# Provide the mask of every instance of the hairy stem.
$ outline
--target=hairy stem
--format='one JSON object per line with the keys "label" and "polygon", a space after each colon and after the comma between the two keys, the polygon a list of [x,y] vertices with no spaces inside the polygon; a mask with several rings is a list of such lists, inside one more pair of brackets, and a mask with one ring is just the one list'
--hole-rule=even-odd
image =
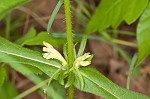
{"label": "hairy stem", "polygon": [[68,90],[68,99],[73,99],[74,95],[74,87],[72,86],[70,86]]}
{"label": "hairy stem", "polygon": [[[72,31],[71,16],[70,5],[70,1],[68,0],[64,0],[65,15],[66,19],[66,25],[67,39],[67,45],[68,53],[68,57],[69,61],[68,59],[69,64],[69,68],[73,67],[74,57],[73,50],[73,46]],[[74,93],[74,87],[71,85],[68,90],[68,99],[73,99]]]}
{"label": "hairy stem", "polygon": [[73,51],[73,45],[72,32],[71,16],[70,7],[70,1],[68,0],[64,0],[65,11],[66,21],[66,25],[67,39],[67,45],[68,51],[69,63],[70,69],[73,65],[74,58]]}

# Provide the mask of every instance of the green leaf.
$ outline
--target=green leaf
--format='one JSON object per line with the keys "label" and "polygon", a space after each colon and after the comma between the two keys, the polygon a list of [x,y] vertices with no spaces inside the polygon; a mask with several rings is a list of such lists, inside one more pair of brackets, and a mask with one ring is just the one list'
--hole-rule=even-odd
{"label": "green leaf", "polygon": [[58,46],[64,43],[64,39],[55,38],[51,35],[50,35],[46,32],[42,32],[40,33],[35,37],[27,40],[22,44],[25,45],[43,45],[43,41],[47,42],[54,46]]}
{"label": "green leaf", "polygon": [[28,65],[18,63],[17,60],[10,56],[2,53],[0,53],[1,57],[0,55],[0,59],[1,61],[0,62],[8,62],[12,68],[13,68],[17,71],[23,74],[24,75],[30,75],[34,73],[37,74],[42,74],[43,72],[36,67],[35,67]]}
{"label": "green leaf", "polygon": [[[3,59],[2,61],[10,63],[11,62],[17,62],[25,64],[36,67],[37,68],[49,76],[51,76],[57,69],[61,67],[61,63],[57,62],[59,61],[53,60],[47,60],[42,57],[42,53],[35,51],[34,51],[27,49],[21,47],[8,41],[5,39],[0,37],[0,58]],[[8,55],[14,59],[12,60],[11,60],[4,58],[2,58],[7,56]]]}
{"label": "green leaf", "polygon": [[76,72],[76,76],[78,77],[80,82],[80,87],[81,85],[80,89],[83,90],[84,84],[84,80],[78,68],[75,68]]}
{"label": "green leaf", "polygon": [[57,78],[58,82],[62,85],[64,85],[64,80],[66,76],[66,74],[65,76],[63,71],[62,71],[60,72],[59,73],[59,74]]}
{"label": "green leaf", "polygon": [[29,69],[32,73],[41,75],[42,73],[43,75],[43,72],[37,68],[29,65],[25,65],[25,67]]}
{"label": "green leaf", "polygon": [[79,50],[77,56],[78,57],[82,56],[86,46],[87,40],[88,35],[84,34],[84,35],[81,42]]}
{"label": "green leaf", "polygon": [[70,73],[68,79],[67,83],[65,84],[65,88],[69,87],[69,86],[73,85],[73,84],[75,80],[75,74],[74,73]]}
{"label": "green leaf", "polygon": [[[48,94],[51,98],[48,99],[65,99],[66,95],[64,86],[60,85],[57,81],[52,81],[51,86],[49,86],[47,90]],[[53,92],[52,90],[53,88]]]}
{"label": "green leaf", "polygon": [[[11,64],[11,68],[12,67],[19,72],[24,75],[31,81],[35,84],[37,85],[38,84],[42,82],[43,81],[44,81],[43,77],[44,78],[43,76],[42,79],[38,76],[34,75],[33,73],[37,74],[41,74],[41,70],[40,72],[39,69],[38,69],[34,67],[34,68],[28,65],[24,65],[19,63],[9,63]],[[65,89],[59,84],[55,81],[55,82],[56,83],[52,82],[51,86],[45,85],[44,86],[40,88],[42,92],[43,95],[43,89],[47,88],[47,95],[53,99],[55,98],[60,99],[64,99],[65,93]],[[61,94],[59,90],[63,91],[61,92]]]}
{"label": "green leaf", "polygon": [[[100,96],[104,97],[106,99],[150,99],[150,98],[139,93],[138,93],[131,91],[128,90],[120,87],[115,84],[101,74],[97,71],[91,67],[82,67],[84,68],[80,68],[80,71],[84,79],[85,84],[84,85],[83,91],[89,92],[97,95]],[[80,80],[79,82],[78,77],[76,77],[76,80],[74,84],[76,87],[80,89]]]}
{"label": "green leaf", "polygon": [[1,87],[0,88],[0,99],[12,99],[19,94],[18,93],[18,92],[14,85],[8,81],[5,81],[4,85]]}
{"label": "green leaf", "polygon": [[[2,38],[0,38],[0,57],[1,61],[9,63],[14,69],[20,72],[24,75],[26,76],[35,83],[37,84],[37,83],[41,82],[41,79],[40,79],[36,76],[32,73],[40,73],[41,71],[50,76],[61,66],[61,64],[54,60],[47,60],[42,57],[42,53],[41,53],[34,51],[23,48],[6,40]],[[48,96],[55,97],[57,97],[59,99],[63,99],[64,95],[64,92],[63,92],[60,94],[58,93],[60,88],[63,89],[61,85],[61,87],[59,86],[57,90],[52,87],[47,87],[49,92],[48,91]],[[13,99],[11,98],[6,98],[7,99]],[[6,99],[4,98],[2,98],[2,99]],[[25,64],[27,65],[24,65]],[[58,84],[57,85],[58,87]],[[49,93],[50,92],[52,93]]]}
{"label": "green leaf", "polygon": [[0,3],[0,20],[8,13],[12,10],[18,6],[22,5],[32,0],[1,0]]}
{"label": "green leaf", "polygon": [[[51,83],[51,85],[49,86],[46,84],[39,89],[41,89],[40,92],[42,93],[40,93],[43,97],[43,89],[47,89],[47,93],[48,99],[65,99],[65,95],[66,95],[64,86],[60,85],[61,84],[56,81],[54,79]],[[42,79],[45,77],[42,76],[41,78],[35,75],[30,75],[32,76],[28,75],[27,74],[28,79],[35,83],[37,85],[45,80]]]}
{"label": "green leaf", "polygon": [[[23,64],[10,62],[9,64],[17,71],[24,75],[31,81],[36,84],[38,84],[42,82],[43,81],[45,80],[41,79],[39,76],[33,75],[36,74],[41,74],[41,71],[37,68],[29,65],[25,65]],[[56,80],[54,84],[54,82],[50,85],[52,86],[44,85],[44,86],[40,88],[43,93],[43,89],[46,88],[47,88],[47,93],[49,97],[54,98],[60,99],[64,99],[65,94],[64,89],[60,84],[56,83]],[[14,61],[15,60],[8,56],[5,58],[8,60]],[[57,91],[62,90],[61,94]],[[56,89],[52,87],[56,87],[57,84],[57,88]]]}
{"label": "green leaf", "polygon": [[35,28],[31,27],[26,34],[14,42],[16,43],[21,45],[21,44],[27,40],[32,38],[36,36],[36,32]]}
{"label": "green leaf", "polygon": [[[24,75],[30,75],[34,73],[35,74],[40,74],[40,75],[44,73],[39,69],[36,67],[29,65],[22,64],[13,62],[9,62],[10,66],[16,70],[17,71],[23,74]],[[6,58],[8,62],[8,58],[10,61],[18,61],[16,60],[15,60],[7,55],[7,58]]]}
{"label": "green leaf", "polygon": [[143,11],[147,5],[149,0],[102,0],[96,10],[95,13],[91,19],[86,29],[86,33],[89,33],[105,29],[109,27],[110,26],[114,27],[112,28],[117,28],[120,23],[124,20],[129,24],[133,23],[140,15]]}
{"label": "green leaf", "polygon": [[1,67],[0,68],[0,88],[3,84],[5,79],[6,73],[6,72],[5,68]]}
{"label": "green leaf", "polygon": [[[148,4],[149,0],[131,0],[126,4],[128,5],[127,8],[128,9],[124,8],[126,9],[126,13],[125,18],[124,18],[127,23],[130,24],[134,22],[135,20],[136,22],[136,20],[141,14]],[[123,0],[126,1],[128,0]]]}
{"label": "green leaf", "polygon": [[[29,75],[30,77],[33,73],[37,74],[41,74],[41,71],[36,69],[39,69],[37,68],[32,66],[19,63],[15,62],[16,61],[18,60],[15,60],[11,57],[7,55],[6,59],[7,57],[7,61],[11,61],[9,63],[11,67],[15,69],[17,71],[26,76],[27,76]],[[4,59],[3,61],[5,61]]]}
{"label": "green leaf", "polygon": [[137,35],[138,47],[139,57],[137,63],[138,64],[140,64],[144,58],[150,54],[150,3],[147,8],[143,14],[142,15],[139,21],[137,29]]}

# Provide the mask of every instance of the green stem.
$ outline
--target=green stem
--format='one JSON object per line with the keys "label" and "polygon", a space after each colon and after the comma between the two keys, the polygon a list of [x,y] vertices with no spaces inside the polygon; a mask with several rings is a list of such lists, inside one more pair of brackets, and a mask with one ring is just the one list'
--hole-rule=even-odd
{"label": "green stem", "polygon": [[112,39],[112,42],[118,44],[129,46],[134,47],[136,48],[137,46],[137,44],[130,42],[125,41],[117,39]]}
{"label": "green stem", "polygon": [[20,94],[16,97],[12,99],[21,99],[31,93],[35,91],[46,84],[49,80],[50,79],[46,79],[46,80],[42,82],[31,88],[27,90],[21,94]]}
{"label": "green stem", "polygon": [[50,85],[50,84],[53,78],[60,72],[62,68],[59,68],[50,78],[48,84],[49,87]]}
{"label": "green stem", "polygon": [[5,29],[6,34],[5,36],[8,40],[10,37],[10,24],[11,18],[10,14],[9,14],[6,19],[6,31]]}
{"label": "green stem", "polygon": [[73,94],[74,96],[74,87],[72,86],[70,86],[68,90],[68,99],[73,99],[74,98]]}
{"label": "green stem", "polygon": [[131,36],[135,36],[137,35],[133,32],[122,30],[113,30],[109,29],[105,31],[113,33],[116,32],[119,34],[121,34]]}
{"label": "green stem", "polygon": [[134,68],[136,65],[136,63],[138,59],[138,55],[136,54],[135,54],[132,59],[128,73],[128,75],[126,85],[126,87],[129,91],[130,86],[130,82],[131,76],[135,68]]}
{"label": "green stem", "polygon": [[[69,61],[68,59],[69,64],[69,68],[73,67],[74,57],[73,50],[73,46],[72,31],[71,16],[70,5],[70,1],[68,0],[64,0],[65,13],[66,21],[66,25],[67,39],[67,45],[68,53],[68,57]],[[68,99],[73,99],[74,93],[74,89],[73,85],[69,87],[68,92]]]}
{"label": "green stem", "polygon": [[74,59],[73,55],[74,57],[73,52],[73,45],[72,32],[71,16],[70,12],[71,14],[70,9],[70,1],[68,0],[64,0],[65,11],[66,21],[66,25],[67,39],[67,47],[68,51],[69,63],[70,69],[73,65]]}

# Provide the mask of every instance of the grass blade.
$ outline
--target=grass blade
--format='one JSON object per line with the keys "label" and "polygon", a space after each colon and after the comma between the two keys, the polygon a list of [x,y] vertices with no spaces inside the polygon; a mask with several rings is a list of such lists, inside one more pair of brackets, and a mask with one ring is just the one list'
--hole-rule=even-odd
{"label": "grass blade", "polygon": [[47,28],[47,32],[50,33],[51,31],[50,32],[51,28],[51,27],[58,12],[63,3],[63,0],[59,0],[53,12],[52,13],[48,22]]}
{"label": "grass blade", "polygon": [[130,82],[131,76],[133,72],[135,66],[138,58],[138,56],[139,55],[135,54],[132,59],[131,64],[129,70],[126,84],[126,88],[129,89],[130,87]]}

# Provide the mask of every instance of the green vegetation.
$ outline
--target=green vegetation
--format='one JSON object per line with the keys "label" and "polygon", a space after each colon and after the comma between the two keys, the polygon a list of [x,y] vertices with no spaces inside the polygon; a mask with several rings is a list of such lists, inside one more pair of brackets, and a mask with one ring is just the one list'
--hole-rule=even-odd
{"label": "green vegetation", "polygon": [[[132,74],[138,71],[137,69],[145,58],[150,54],[150,11],[150,7],[149,0],[102,0],[97,7],[92,0],[90,4],[79,0],[75,0],[75,3],[81,6],[79,10],[70,4],[70,0],[59,0],[49,19],[47,27],[47,31],[37,32],[36,28],[31,26],[28,30],[24,35],[16,34],[17,33],[11,34],[16,25],[21,23],[25,18],[22,16],[16,20],[17,24],[16,24],[12,21],[12,17],[11,12],[18,7],[31,2],[30,0],[0,0],[0,20],[5,23],[5,28],[0,30],[0,95],[0,99],[21,99],[33,92],[38,90],[39,95],[43,96],[43,89],[44,91],[44,99],[66,99],[66,94],[65,89],[68,89],[67,94],[68,94],[67,99],[74,99],[74,87],[82,91],[88,92],[107,99],[150,99],[149,97],[139,93],[130,90],[130,78]],[[85,48],[86,48],[87,40],[92,40],[101,41],[109,44],[130,64],[130,68],[128,72],[127,83],[127,89],[121,87],[117,85],[110,80],[91,66],[91,62],[94,55],[87,53],[84,54]],[[9,69],[12,68],[16,71],[23,75],[29,80],[35,84],[32,88],[30,88],[24,92],[20,93],[15,86],[11,82],[9,78]],[[53,24],[57,14],[63,4],[64,4],[65,20],[66,28],[66,32],[57,33],[51,31],[52,24]],[[138,25],[136,29],[136,35],[129,31],[120,30],[119,26],[123,23],[131,24],[138,20],[139,17]],[[134,54],[133,58],[122,48],[118,45],[123,45],[138,48],[138,52]],[[137,38],[138,44],[118,39],[118,35],[123,35],[132,37]],[[72,26],[72,16],[73,14],[76,18],[77,26],[75,27]],[[62,47],[63,44],[63,56],[53,47]],[[47,42],[43,48],[45,55],[43,54],[41,46],[43,46],[43,42]],[[81,42],[78,50],[76,48],[76,42]],[[98,36],[94,36],[93,33],[97,33]],[[91,15],[90,11],[95,12]],[[73,32],[74,27],[77,31]],[[38,19],[34,19],[37,20],[39,24],[40,22]],[[70,14],[72,10],[74,13]],[[35,13],[33,16],[37,16]],[[82,34],[78,33],[82,31]],[[79,27],[83,27],[82,29]]]}

